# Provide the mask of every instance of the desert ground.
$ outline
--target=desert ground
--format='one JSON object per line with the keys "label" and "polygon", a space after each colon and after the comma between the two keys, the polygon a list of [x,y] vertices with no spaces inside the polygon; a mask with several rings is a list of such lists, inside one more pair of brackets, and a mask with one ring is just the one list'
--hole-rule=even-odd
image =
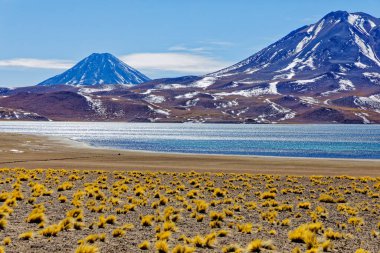
{"label": "desert ground", "polygon": [[380,178],[341,176],[288,176],[223,173],[122,171],[89,170],[19,169],[1,169],[0,221],[2,252],[71,252],[82,253],[105,252],[245,252],[380,252],[380,223],[379,214]]}
{"label": "desert ground", "polygon": [[380,180],[379,161],[371,160],[307,159],[167,154],[136,152],[92,148],[82,144],[66,140],[35,136],[12,134],[0,134],[0,252],[66,252],[85,253],[108,252],[149,252],[170,253],[213,252],[327,252],[380,253]]}

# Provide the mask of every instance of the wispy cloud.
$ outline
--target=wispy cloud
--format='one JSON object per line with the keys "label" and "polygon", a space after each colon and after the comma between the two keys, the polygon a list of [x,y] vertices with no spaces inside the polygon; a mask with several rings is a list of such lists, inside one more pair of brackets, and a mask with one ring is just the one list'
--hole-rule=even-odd
{"label": "wispy cloud", "polygon": [[233,46],[234,44],[234,43],[226,41],[216,41],[209,40],[205,41],[200,41],[200,43],[205,44],[213,45],[215,46],[226,47]]}
{"label": "wispy cloud", "polygon": [[[174,75],[178,72],[178,75],[189,74],[199,75],[209,73],[229,66],[231,63],[206,55],[202,55],[195,52],[179,52],[145,53],[138,53],[125,55],[118,57],[123,61],[129,65],[145,73],[153,73],[154,76],[159,77],[164,77],[168,73]],[[54,69],[65,70],[71,68],[75,63],[72,61],[63,60],[45,59],[23,58],[10,59],[0,60],[0,67],[11,68],[50,69]]]}
{"label": "wispy cloud", "polygon": [[194,43],[192,43],[198,45],[196,46],[189,46],[185,44],[174,45],[174,46],[168,48],[168,51],[172,51],[185,52],[199,54],[209,54],[213,51],[223,50],[234,45],[232,42],[222,41],[212,41],[208,40],[206,41],[199,41]]}
{"label": "wispy cloud", "polygon": [[210,48],[204,47],[192,47],[194,48],[184,46],[182,45],[175,45],[177,46],[173,46],[167,49],[170,51],[179,51],[186,52],[197,53],[201,53],[206,52],[210,50]]}
{"label": "wispy cloud", "polygon": [[0,67],[13,67],[28,68],[49,69],[67,69],[73,66],[74,63],[70,61],[62,60],[43,59],[25,58],[16,58],[12,59],[0,60]]}
{"label": "wispy cloud", "polygon": [[204,74],[212,72],[228,66],[230,65],[230,63],[210,57],[199,55],[187,53],[139,53],[135,54],[131,54],[120,57],[123,61],[132,66],[140,70],[144,71],[153,71],[176,72],[184,74]]}

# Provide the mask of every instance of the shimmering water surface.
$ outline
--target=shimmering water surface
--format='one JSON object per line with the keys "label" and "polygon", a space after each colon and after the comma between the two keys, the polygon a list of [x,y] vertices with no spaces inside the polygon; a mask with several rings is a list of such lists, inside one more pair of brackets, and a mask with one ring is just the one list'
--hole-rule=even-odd
{"label": "shimmering water surface", "polygon": [[220,124],[164,124],[142,123],[107,123],[93,122],[89,123],[73,122],[0,122],[0,132],[9,132],[45,135],[68,138],[95,146],[132,150],[138,150],[181,153],[194,153],[217,154],[275,156],[298,157],[345,158],[380,159],[380,125],[264,125]]}

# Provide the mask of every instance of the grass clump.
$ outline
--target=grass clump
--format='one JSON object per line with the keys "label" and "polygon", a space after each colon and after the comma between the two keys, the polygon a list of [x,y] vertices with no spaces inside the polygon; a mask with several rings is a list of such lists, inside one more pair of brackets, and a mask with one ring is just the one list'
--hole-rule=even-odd
{"label": "grass clump", "polygon": [[240,246],[234,244],[232,245],[228,245],[222,248],[222,252],[225,253],[242,253],[243,251],[242,247],[241,249]]}
{"label": "grass clump", "polygon": [[225,217],[225,214],[222,212],[218,213],[220,212],[211,211],[213,212],[210,212],[210,219],[213,221],[223,221]]}
{"label": "grass clump", "polygon": [[323,242],[321,246],[323,251],[324,252],[331,251],[333,247],[333,246],[330,240],[327,240]]}
{"label": "grass clump", "polygon": [[269,250],[275,250],[275,246],[273,244],[271,240],[264,241],[260,239],[257,239],[252,241],[247,245],[246,250],[246,252],[250,253],[253,252],[260,252],[264,249]]}
{"label": "grass clump", "polygon": [[155,243],[156,251],[159,253],[168,253],[169,251],[169,247],[167,242],[165,241],[158,241]]}
{"label": "grass clump", "polygon": [[344,236],[339,232],[337,232],[333,231],[330,227],[329,229],[325,231],[324,235],[326,239],[328,239],[335,240],[340,239]]}
{"label": "grass clump", "polygon": [[319,198],[320,203],[321,202],[328,203],[334,203],[336,202],[334,198],[331,196],[327,194],[321,194]]}
{"label": "grass clump", "polygon": [[242,224],[237,224],[237,228],[239,232],[249,234],[252,232],[253,224],[251,223],[246,223]]}
{"label": "grass clump", "polygon": [[227,195],[227,191],[223,190],[219,188],[215,188],[213,191],[213,195],[216,197],[225,197]]}
{"label": "grass clump", "polygon": [[301,202],[303,203],[299,203],[298,206],[299,208],[304,209],[310,209],[311,207],[311,203],[309,202]]}
{"label": "grass clump", "polygon": [[106,235],[104,234],[91,234],[87,236],[84,240],[80,240],[80,242],[81,244],[88,243],[92,244],[98,241],[104,242],[106,238]]}
{"label": "grass clump", "polygon": [[40,231],[40,234],[46,237],[50,237],[54,236],[54,237],[58,235],[58,234],[61,230],[62,227],[56,224],[52,224],[54,225],[51,225],[47,227]]}
{"label": "grass clump", "polygon": [[34,208],[29,215],[26,220],[29,223],[38,223],[40,224],[46,221],[46,217],[44,213],[46,209],[44,205],[42,204],[38,204],[40,205],[35,205]]}
{"label": "grass clump", "polygon": [[32,231],[28,231],[28,232],[23,233],[19,235],[19,239],[24,240],[29,240],[33,238],[34,234]]}
{"label": "grass clump", "polygon": [[83,244],[79,246],[78,246],[76,250],[75,249],[75,253],[98,253],[99,251],[99,249],[95,246],[93,245]]}
{"label": "grass clump", "polygon": [[12,241],[10,237],[5,237],[3,240],[3,244],[7,246],[8,245],[10,245]]}
{"label": "grass clump", "polygon": [[225,237],[230,233],[226,230],[219,230],[217,233],[217,237]]}
{"label": "grass clump", "polygon": [[73,188],[73,184],[70,182],[66,182],[62,183],[59,187],[58,185],[57,191],[62,191],[71,190]]}
{"label": "grass clump", "polygon": [[187,246],[188,245],[176,245],[173,249],[171,253],[191,253],[195,252],[195,248]]}
{"label": "grass clump", "polygon": [[121,237],[125,235],[126,231],[122,229],[118,228],[112,231],[112,236],[115,237]]}
{"label": "grass clump", "polygon": [[141,218],[141,225],[144,226],[151,226],[153,225],[154,217],[155,219],[154,215],[147,215],[142,217]]}
{"label": "grass clump", "polygon": [[191,240],[195,247],[200,248],[213,248],[216,241],[216,233],[212,233],[204,237],[197,235]]}
{"label": "grass clump", "polygon": [[294,230],[289,232],[288,236],[291,241],[294,242],[305,243],[308,249],[315,248],[313,247],[318,246],[317,237],[317,232],[322,229],[322,227],[321,223],[313,223],[309,224],[304,224],[300,226]]}
{"label": "grass clump", "polygon": [[371,252],[364,249],[360,248],[356,250],[355,253],[369,253]]}
{"label": "grass clump", "polygon": [[348,219],[348,223],[351,224],[356,227],[356,226],[360,226],[364,225],[364,221],[363,218],[357,217],[351,217]]}
{"label": "grass clump", "polygon": [[150,242],[146,240],[144,241],[138,245],[138,248],[142,250],[148,250],[150,247]]}
{"label": "grass clump", "polygon": [[261,199],[274,199],[276,197],[276,193],[270,192],[263,192],[260,196]]}
{"label": "grass clump", "polygon": [[202,200],[199,200],[195,202],[196,206],[196,212],[201,213],[206,213],[209,205],[206,201]]}
{"label": "grass clump", "polygon": [[157,239],[158,240],[162,241],[166,241],[170,238],[171,234],[171,232],[169,231],[163,231],[161,232],[156,235]]}
{"label": "grass clump", "polygon": [[0,219],[0,230],[4,230],[7,226],[8,225],[8,221],[4,218]]}

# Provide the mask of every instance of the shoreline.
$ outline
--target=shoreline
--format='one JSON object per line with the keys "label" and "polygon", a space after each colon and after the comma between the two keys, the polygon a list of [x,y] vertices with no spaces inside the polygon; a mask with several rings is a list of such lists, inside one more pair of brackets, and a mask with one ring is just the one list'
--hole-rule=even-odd
{"label": "shoreline", "polygon": [[193,156],[197,155],[204,156],[210,156],[221,157],[219,156],[228,157],[237,157],[246,158],[244,157],[253,158],[259,158],[282,159],[288,159],[293,160],[291,159],[321,160],[325,160],[348,161],[369,161],[380,162],[380,159],[374,159],[346,158],[335,158],[313,157],[301,157],[283,156],[249,155],[227,154],[218,154],[196,153],[174,152],[153,151],[145,150],[122,149],[112,148],[108,147],[94,146],[84,143],[86,145],[90,148],[99,149],[103,149],[117,151],[133,152],[142,153],[152,154],[173,155],[186,155]]}
{"label": "shoreline", "polygon": [[325,175],[380,176],[380,160],[360,159],[306,158],[258,156],[206,154],[192,154],[123,150],[99,147],[95,147],[85,143],[70,139],[43,135],[30,135],[10,133],[0,133],[0,167],[15,168],[13,167],[36,168],[94,169],[115,170],[123,170],[168,171],[183,172],[192,170],[200,172],[214,172],[237,173],[294,175]]}
{"label": "shoreline", "polygon": [[[291,159],[306,159],[325,160],[348,161],[367,161],[380,162],[380,158],[376,159],[370,158],[371,159],[359,158],[341,158],[309,157],[276,156],[256,155],[250,155],[228,154],[219,154],[197,153],[175,152],[154,151],[146,150],[120,149],[109,147],[96,146],[83,142],[64,137],[57,137],[45,135],[30,135],[32,136],[39,136],[56,141],[61,142],[64,144],[77,148],[77,147],[84,148],[104,150],[111,150],[116,152],[119,151],[123,152],[142,153],[150,154],[173,155],[198,156],[211,156],[220,157],[220,156],[227,157],[256,158]],[[20,134],[23,135],[28,135],[30,134]]]}

